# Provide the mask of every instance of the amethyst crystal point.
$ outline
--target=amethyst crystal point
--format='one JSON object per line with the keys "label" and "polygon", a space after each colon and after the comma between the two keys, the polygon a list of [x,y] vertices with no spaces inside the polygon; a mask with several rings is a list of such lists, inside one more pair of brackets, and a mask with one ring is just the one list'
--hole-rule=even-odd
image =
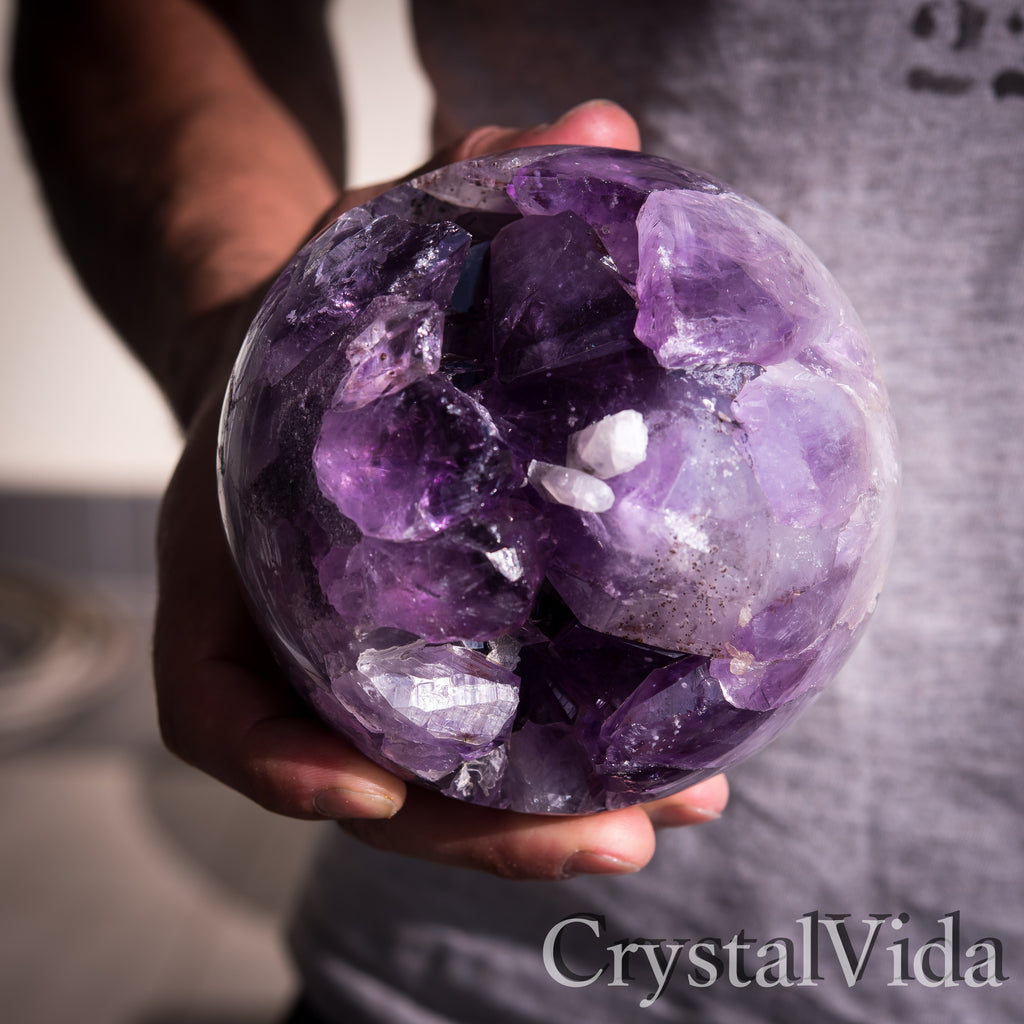
{"label": "amethyst crystal point", "polygon": [[321,492],[367,536],[401,541],[422,540],[484,508],[498,495],[520,487],[524,476],[485,408],[437,374],[354,409],[332,408],[324,415],[322,429],[311,460]]}
{"label": "amethyst crystal point", "polygon": [[651,193],[637,217],[639,253],[637,337],[650,347],[664,366],[684,368],[741,361],[764,365],[782,361],[797,350],[823,314],[818,272],[798,241],[776,223],[765,222],[762,212],[747,200],[733,194],[710,195],[689,191]]}
{"label": "amethyst crystal point", "polygon": [[552,216],[525,217],[506,226],[498,233],[491,248],[491,306],[499,377],[509,379],[533,372],[547,372],[635,344],[632,330],[636,315],[636,304],[625,288],[625,284],[592,229],[572,211]]}
{"label": "amethyst crystal point", "polygon": [[372,300],[365,313],[365,324],[349,343],[346,352],[350,368],[340,383],[334,397],[334,406],[344,408],[359,408],[386,394],[399,391],[415,381],[435,373],[439,370],[442,345],[443,311],[432,301],[409,301],[397,296],[385,295]]}
{"label": "amethyst crystal point", "polygon": [[612,155],[600,166],[596,166],[585,151],[567,150],[531,163],[517,170],[509,187],[509,193],[521,213],[528,215],[573,212],[588,222],[599,237],[603,246],[623,274],[635,285],[638,265],[637,219],[641,206],[652,192],[668,189],[688,189],[717,192],[721,187],[706,177],[658,158],[647,157],[642,165],[630,154],[619,159]]}
{"label": "amethyst crystal point", "polygon": [[585,813],[664,796],[754,753],[794,718],[835,675],[860,635],[878,596],[893,537],[898,464],[886,394],[859,322],[832,278],[793,234],[749,200],[701,174],[637,152],[550,146],[487,157],[429,173],[347,213],[297,254],[269,293],[246,338],[225,401],[219,457],[222,508],[231,549],[267,639],[297,690],[329,725],[389,770],[459,799],[535,813]]}
{"label": "amethyst crystal point", "polygon": [[405,630],[433,642],[493,639],[525,624],[542,578],[543,522],[531,507],[521,502],[511,502],[501,509],[488,511],[428,539],[415,542],[398,542],[364,538],[354,549],[340,582],[360,587],[362,600],[335,601],[325,589],[340,614],[370,630],[377,624]]}

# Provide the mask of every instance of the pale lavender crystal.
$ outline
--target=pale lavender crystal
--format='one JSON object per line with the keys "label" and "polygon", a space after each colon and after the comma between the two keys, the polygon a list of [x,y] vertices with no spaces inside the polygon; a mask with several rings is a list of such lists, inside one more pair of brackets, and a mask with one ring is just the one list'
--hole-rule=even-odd
{"label": "pale lavender crystal", "polygon": [[855,396],[837,388],[831,380],[811,374],[794,362],[767,368],[764,373],[745,387],[732,404],[733,415],[744,430],[759,484],[776,520],[798,527],[832,527],[848,522],[868,470],[865,420]]}
{"label": "pale lavender crystal", "polygon": [[601,515],[559,515],[563,541],[553,553],[548,574],[571,609],[586,626],[663,649],[709,655],[724,649],[736,629],[742,608],[759,600],[770,555],[771,514],[742,444],[739,425],[721,420],[715,408],[715,392],[684,376],[665,377],[663,389],[651,398],[645,417],[648,433],[647,457],[635,470],[607,481],[617,498],[611,508]]}
{"label": "pale lavender crystal", "polygon": [[756,752],[807,706],[842,666],[875,606],[892,543],[899,461],[885,391],[859,321],[831,277],[800,240],[755,204],[708,177],[656,157],[599,149],[548,147],[488,157],[431,172],[348,212],[297,254],[271,290],[250,329],[225,400],[219,455],[222,506],[231,549],[265,635],[298,692],[329,725],[389,770],[461,800],[537,813],[585,813],[667,795]]}
{"label": "pale lavender crystal", "polygon": [[430,301],[410,301],[400,296],[384,295],[373,299],[367,307],[360,330],[345,349],[350,368],[339,384],[333,399],[333,407],[349,409],[360,408],[384,395],[400,391],[413,382],[436,373],[440,367],[444,317],[442,309]]}
{"label": "pale lavender crystal", "polygon": [[518,681],[513,674],[465,647],[433,647],[417,641],[405,648],[367,651],[358,658],[356,669],[358,677],[369,681],[373,693],[381,695],[392,709],[429,734],[452,743],[477,748],[494,745],[509,728],[518,702]]}
{"label": "pale lavender crystal", "polygon": [[518,702],[518,677],[477,652],[461,647],[433,646],[417,641],[403,646],[362,652],[352,670],[335,674],[330,681],[336,697],[367,732],[378,739],[382,753],[400,763],[415,759],[426,776],[442,779],[459,766],[508,739]]}
{"label": "pale lavender crystal", "polygon": [[689,191],[651,193],[637,217],[639,248],[637,337],[650,347],[664,367],[683,368],[740,361],[766,365],[782,361],[806,345],[807,335],[817,329],[817,320],[828,312],[821,305],[829,295],[816,262],[797,240],[745,198],[729,193],[711,195]]}

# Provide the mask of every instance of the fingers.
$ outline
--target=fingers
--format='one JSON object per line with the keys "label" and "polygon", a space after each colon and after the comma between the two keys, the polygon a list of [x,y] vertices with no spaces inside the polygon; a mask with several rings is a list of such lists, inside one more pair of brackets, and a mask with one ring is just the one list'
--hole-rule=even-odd
{"label": "fingers", "polygon": [[154,669],[161,728],[166,745],[181,758],[278,813],[306,818],[381,816],[393,814],[404,802],[405,784],[367,759],[309,715],[276,669],[245,607],[220,522],[213,468],[218,405],[211,401],[202,409],[163,503],[159,533],[160,591],[154,642]]}
{"label": "fingers", "polygon": [[518,814],[468,805],[404,783],[357,752],[307,713],[276,670],[244,606],[220,523],[213,478],[216,403],[210,402],[201,412],[163,504],[159,544],[162,575],[154,654],[161,725],[169,749],[271,810],[294,817],[343,819],[347,830],[375,847],[509,878],[557,879],[579,874],[622,874],[638,870],[649,861],[655,849],[655,829],[710,821],[723,810],[729,794],[722,776],[651,804],[577,818]]}
{"label": "fingers", "polygon": [[341,822],[346,831],[375,848],[415,856],[453,866],[477,869],[509,879],[563,879],[582,874],[629,874],[646,866],[655,851],[655,829],[705,823],[719,818],[728,800],[728,786],[724,776],[717,776],[670,797],[644,805],[579,817],[518,814],[464,804],[421,789],[410,789],[404,808],[392,819]]}
{"label": "fingers", "polygon": [[290,701],[283,679],[274,687],[269,679],[249,673],[231,661],[213,658],[188,665],[184,672],[172,665],[159,673],[161,727],[166,745],[172,752],[273,812],[300,818],[334,818],[390,817],[400,808],[406,791],[403,783],[359,754]]}
{"label": "fingers", "polygon": [[[434,154],[431,159],[407,177],[413,177],[448,164],[514,148],[541,145],[586,145],[635,150],[640,148],[639,129],[633,117],[621,107],[609,100],[595,99],[574,106],[551,124],[522,129],[490,125],[479,127],[458,141]],[[314,233],[329,225],[342,213],[366,202],[398,184],[401,178],[390,181],[348,189],[322,216]]]}
{"label": "fingers", "polygon": [[552,124],[519,129],[496,126],[485,126],[477,129],[445,151],[433,162],[432,166],[472,158],[513,148],[540,145],[586,145],[625,149],[640,149],[639,130],[635,121],[623,108],[608,100],[596,99],[581,104],[568,111]]}
{"label": "fingers", "polygon": [[725,775],[717,775],[696,785],[665,798],[641,805],[655,828],[678,827],[710,822],[718,819],[724,811],[729,799],[729,788]]}
{"label": "fingers", "polygon": [[343,822],[342,826],[353,836],[379,849],[417,857],[456,867],[476,869],[508,879],[557,880],[580,874],[629,874],[647,865],[655,849],[655,833],[649,817],[638,807],[578,817],[521,814],[469,805],[425,790],[411,788],[402,811],[390,820]]}

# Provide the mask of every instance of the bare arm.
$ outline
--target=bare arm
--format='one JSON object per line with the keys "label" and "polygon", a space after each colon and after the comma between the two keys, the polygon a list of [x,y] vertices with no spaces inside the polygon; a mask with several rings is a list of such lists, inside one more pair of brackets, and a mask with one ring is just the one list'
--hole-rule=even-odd
{"label": "bare arm", "polygon": [[[203,326],[274,273],[336,197],[341,186],[341,126],[333,73],[321,23],[322,3],[305,1],[297,4],[203,2],[192,0],[93,0],[58,4],[22,3],[16,29],[14,83],[22,118],[57,229],[87,289],[111,323],[158,380],[183,424],[189,421],[212,378],[220,378],[231,353]],[[267,36],[274,33],[278,57],[272,61]],[[288,65],[301,54],[302,69]]]}
{"label": "bare arm", "polygon": [[[270,658],[242,601],[219,520],[214,470],[217,412],[230,363],[265,284],[340,193],[340,121],[332,114],[333,74],[323,40],[321,3],[310,0],[288,4],[242,0],[85,0],[43,6],[26,0],[20,13],[15,74],[21,111],[58,230],[79,273],[99,306],[160,383],[187,432],[186,448],[163,501],[159,541],[159,600],[154,646],[154,670],[162,733],[171,751],[273,810],[298,817],[335,818],[371,845],[509,876],[553,878],[580,872],[620,873],[642,867],[654,851],[654,826],[694,824],[715,816],[727,799],[723,779],[654,804],[583,818],[544,818],[471,807],[405,784],[362,756],[298,705]],[[459,159],[522,144],[556,142],[637,146],[636,124],[619,108],[601,104],[578,109],[552,126],[521,132],[490,127],[476,131],[440,158]],[[339,196],[342,207],[367,197],[349,192]]]}

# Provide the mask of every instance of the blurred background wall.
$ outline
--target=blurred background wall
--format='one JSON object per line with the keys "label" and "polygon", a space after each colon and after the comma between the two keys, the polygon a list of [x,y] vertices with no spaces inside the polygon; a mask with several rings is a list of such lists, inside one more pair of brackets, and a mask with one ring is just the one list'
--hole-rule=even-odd
{"label": "blurred background wall", "polygon": [[[0,1021],[27,1024],[74,1020],[107,1024],[272,1024],[290,999],[294,983],[280,933],[292,892],[321,826],[274,817],[165,753],[156,729],[148,648],[154,597],[152,550],[157,502],[180,448],[177,432],[154,387],[85,299],[49,231],[5,89],[0,108],[0,552],[0,924]],[[413,54],[404,0],[335,0],[331,24],[343,65],[353,185],[400,176],[426,159],[430,102]],[[14,1],[0,0],[0,26],[7,55]]]}
{"label": "blurred background wall", "polygon": [[[0,489],[142,494],[158,493],[170,472],[178,449],[177,433],[152,384],[122,349],[80,291],[49,232],[31,174],[25,163],[9,95],[5,95],[0,115],[0,333]],[[399,175],[421,164],[427,155],[428,92],[413,54],[404,4],[401,0],[335,0],[331,27],[340,53],[349,118],[352,184],[371,182]],[[5,48],[15,4],[12,0],[2,0]]]}

